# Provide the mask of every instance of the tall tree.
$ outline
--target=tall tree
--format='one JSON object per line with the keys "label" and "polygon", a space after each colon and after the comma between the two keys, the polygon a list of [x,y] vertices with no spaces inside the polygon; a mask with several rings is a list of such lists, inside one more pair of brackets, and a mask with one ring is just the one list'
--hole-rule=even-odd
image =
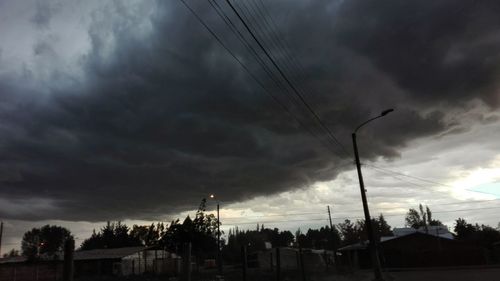
{"label": "tall tree", "polygon": [[150,226],[144,225],[140,226],[135,224],[130,231],[130,236],[131,236],[141,241],[142,244],[146,246],[151,246],[159,244],[160,239],[165,233],[165,226],[161,221],[156,224],[152,223]]}
{"label": "tall tree", "polygon": [[130,235],[128,226],[120,222],[112,223],[108,221],[106,225],[97,233],[96,233],[94,229],[92,236],[84,240],[81,246],[82,250],[98,249],[111,248],[116,248],[136,246],[141,246],[142,244],[139,238],[134,236]]}
{"label": "tall tree", "polygon": [[6,258],[11,257],[15,257],[20,256],[20,254],[19,250],[15,249],[12,249],[8,252],[3,254],[3,257]]}
{"label": "tall tree", "polygon": [[417,229],[420,227],[425,225],[424,223],[424,219],[422,218],[420,213],[416,210],[412,208],[410,208],[405,218],[405,224],[407,227],[411,227]]}
{"label": "tall tree", "polygon": [[429,207],[427,205],[424,210],[423,204],[419,204],[419,209],[418,211],[412,208],[410,209],[406,215],[405,220],[405,224],[407,227],[411,227],[417,229],[421,227],[428,228],[428,226],[439,226],[443,225],[441,221],[432,219],[432,213]]}
{"label": "tall tree", "polygon": [[46,225],[40,228],[34,228],[31,230],[24,233],[21,247],[23,255],[29,258],[35,258],[41,255],[45,255],[50,257],[54,257],[58,254],[63,250],[64,243],[67,239],[72,238],[71,234],[69,230],[63,227],[52,225]]}
{"label": "tall tree", "polygon": [[350,220],[346,219],[343,223],[339,223],[338,226],[342,239],[342,244],[345,245],[352,244],[360,241],[360,238],[358,229],[355,224],[350,221]]}
{"label": "tall tree", "polygon": [[[378,218],[373,218],[371,219],[372,223],[372,227],[374,232],[375,237],[379,242],[382,236],[392,236],[393,234],[391,230],[391,227],[387,222],[382,214],[380,214]],[[355,233],[356,233],[359,240],[360,241],[364,241],[368,240],[368,235],[367,237],[366,229],[365,220],[361,219],[363,220],[358,220],[355,225]]]}

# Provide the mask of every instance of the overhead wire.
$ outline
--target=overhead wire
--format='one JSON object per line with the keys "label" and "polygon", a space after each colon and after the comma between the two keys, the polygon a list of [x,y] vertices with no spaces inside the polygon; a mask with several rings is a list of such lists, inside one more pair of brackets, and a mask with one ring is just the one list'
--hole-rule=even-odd
{"label": "overhead wire", "polygon": [[287,85],[291,88],[293,93],[297,96],[302,103],[312,115],[317,122],[325,131],[332,141],[336,143],[341,149],[345,155],[351,158],[350,154],[346,149],[344,145],[337,139],[333,133],[314,109],[310,105],[300,93],[281,68],[272,57],[260,41],[256,36],[252,30],[242,17],[241,15],[232,4],[230,0],[226,0],[226,2],[230,7],[239,19],[249,33],[266,56],[272,64],[276,69],[280,75],[285,81]]}
{"label": "overhead wire", "polygon": [[[225,225],[235,226],[240,225],[247,225],[259,223],[264,224],[270,224],[283,223],[296,222],[315,221],[319,221],[326,220],[326,218],[312,218],[308,219],[288,220],[259,221],[235,223],[231,222],[228,224],[224,224],[224,222],[222,219],[222,224]],[[449,213],[469,211],[487,210],[500,209],[500,205],[495,207],[470,208],[463,209],[459,209],[440,211],[434,211],[431,213],[436,214]],[[332,220],[358,219],[364,219],[364,216],[347,216],[337,217],[333,216]],[[389,214],[383,216],[385,217],[398,217],[406,215],[408,213],[398,213],[396,214]]]}
{"label": "overhead wire", "polygon": [[[274,37],[276,44],[278,49],[282,50],[283,57],[287,59],[290,63],[292,69],[295,68],[297,73],[291,75],[294,75],[298,78],[299,82],[299,86],[306,83],[306,72],[300,61],[293,56],[290,46],[286,39],[279,33],[277,25],[268,9],[265,5],[262,0],[252,0],[251,2],[253,3],[255,8],[260,15],[260,17],[263,21],[265,26],[267,26],[269,33],[271,34],[270,37]],[[260,5],[256,3],[260,1]],[[269,17],[269,21],[267,20]]]}
{"label": "overhead wire", "polygon": [[367,166],[380,171],[384,171],[384,172],[405,177],[410,178],[423,182],[438,185],[446,187],[453,187],[453,186],[435,181],[427,179],[420,177],[409,175],[399,172],[385,168],[380,167],[372,164],[364,163],[363,165]]}
{"label": "overhead wire", "polygon": [[[273,47],[273,39],[269,40],[270,39],[268,35],[264,30],[259,19],[255,20],[255,15],[245,3],[244,0],[240,2],[235,2],[235,6],[241,11],[241,15],[249,26],[255,30],[257,35],[261,37],[261,41],[265,48],[269,51],[269,55],[279,63],[279,59],[276,58],[272,51]],[[307,109],[303,107],[301,100],[292,92],[290,88],[284,85],[284,89],[283,93],[286,98],[291,101],[294,106],[298,110],[303,114],[308,115]],[[285,66],[286,70],[291,71],[286,62],[281,64]],[[265,37],[272,43],[268,43],[264,37]]]}
{"label": "overhead wire", "polygon": [[[198,21],[216,40],[220,44],[240,65],[265,92],[286,112],[302,127],[312,135],[318,139],[322,142],[320,138],[311,130],[285,105],[265,87],[262,83],[250,70],[222,41],[217,35],[203,20],[187,3],[185,0],[180,0],[183,4],[195,17]],[[338,153],[329,146],[325,147],[333,153],[336,154]]]}

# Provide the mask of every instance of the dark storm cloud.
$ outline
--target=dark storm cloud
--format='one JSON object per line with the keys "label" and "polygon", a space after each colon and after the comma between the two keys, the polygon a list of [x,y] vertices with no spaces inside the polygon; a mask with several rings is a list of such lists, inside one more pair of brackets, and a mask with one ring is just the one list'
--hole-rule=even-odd
{"label": "dark storm cloud", "polygon": [[36,8],[34,14],[31,19],[32,23],[37,27],[43,29],[49,28],[51,19],[52,19],[53,15],[57,10],[60,4],[55,1],[51,0],[37,0],[36,3]]}
{"label": "dark storm cloud", "polygon": [[416,1],[386,1],[379,3],[372,1],[346,1],[339,11],[339,18],[335,27],[336,37],[340,44],[367,58],[378,68],[392,77],[399,86],[409,91],[415,99],[433,103],[440,101],[454,104],[477,97],[496,108],[500,103],[497,80],[500,73],[499,33],[500,19],[497,15],[500,11],[500,3],[496,1],[478,1],[470,0],[456,1],[446,0],[427,3]]}
{"label": "dark storm cloud", "polygon": [[[333,179],[351,160],[334,156],[274,104],[194,19],[185,8],[175,1],[159,1],[154,8],[142,3],[131,8],[119,2],[93,14],[93,22],[89,29],[91,49],[79,62],[85,76],[77,80],[58,72],[48,84],[32,84],[29,70],[23,77],[2,76],[0,80],[0,133],[2,197],[14,199],[22,206],[29,199],[42,201],[37,218],[84,220],[100,220],[126,218],[155,218],[160,215],[194,207],[200,198],[214,192],[227,203],[305,186],[315,182]],[[394,157],[407,142],[417,138],[441,133],[452,128],[445,118],[447,109],[468,101],[477,95],[494,107],[495,96],[490,90],[496,86],[492,78],[497,73],[493,63],[482,62],[481,50],[491,55],[498,45],[485,39],[495,28],[480,30],[480,24],[473,24],[477,42],[468,40],[470,35],[462,29],[447,33],[443,26],[440,31],[448,45],[429,40],[425,50],[418,50],[411,38],[387,39],[385,30],[395,30],[393,21],[414,21],[399,14],[409,7],[394,4],[394,8],[364,7],[367,2],[347,1],[337,7],[329,1],[300,2],[295,4],[286,1],[287,8],[293,11],[286,20],[278,16],[277,21],[307,70],[307,82],[301,86],[315,89],[307,97],[349,151],[349,135],[355,125],[388,106],[396,106],[398,111],[384,121],[364,129],[360,140],[364,157]],[[413,33],[432,38],[433,27],[449,15],[437,5],[434,16],[412,25]],[[224,32],[213,12],[202,2],[196,9],[235,47],[229,34]],[[54,56],[49,41],[34,45],[33,52],[38,56]],[[2,210],[4,216],[20,219],[34,219],[29,212],[7,213]],[[418,55],[441,61],[413,62]],[[481,77],[465,76],[467,66]],[[317,133],[312,120],[303,118],[304,122]],[[399,43],[405,49],[412,48],[409,53],[397,52]],[[70,86],[58,84],[65,79],[73,81]],[[354,19],[374,18],[372,23]],[[396,57],[388,56],[391,47]],[[367,47],[373,41],[374,51]],[[451,62],[442,61],[451,55]],[[235,48],[243,58],[246,54]]]}

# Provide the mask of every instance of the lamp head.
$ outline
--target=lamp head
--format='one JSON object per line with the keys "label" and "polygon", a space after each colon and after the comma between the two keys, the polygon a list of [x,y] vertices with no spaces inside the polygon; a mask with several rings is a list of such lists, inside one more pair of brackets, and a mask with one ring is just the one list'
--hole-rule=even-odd
{"label": "lamp head", "polygon": [[208,196],[212,199],[216,197],[215,196],[214,194],[210,194],[210,196]]}
{"label": "lamp head", "polygon": [[390,108],[392,109],[387,109],[383,111],[382,111],[380,116],[384,116],[388,114],[389,114],[389,113],[394,111],[394,109]]}

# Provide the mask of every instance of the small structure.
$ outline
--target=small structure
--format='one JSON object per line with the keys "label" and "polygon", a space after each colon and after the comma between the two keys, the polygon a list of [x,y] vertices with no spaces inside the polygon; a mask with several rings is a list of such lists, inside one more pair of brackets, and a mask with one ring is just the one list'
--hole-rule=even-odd
{"label": "small structure", "polygon": [[[383,267],[422,267],[445,266],[456,266],[485,264],[486,260],[482,249],[474,245],[448,238],[442,235],[436,234],[427,234],[415,229],[414,231],[396,231],[397,236],[383,237],[378,246],[379,247],[380,259]],[[338,261],[344,266],[355,268],[367,268],[371,266],[368,249],[368,243],[365,241],[356,244],[348,245],[337,250],[338,254]]]}
{"label": "small structure", "polygon": [[394,236],[390,236],[382,237],[381,240],[387,239],[391,239],[394,237],[399,237],[418,232],[420,233],[424,233],[429,235],[436,236],[449,239],[454,239],[453,235],[449,230],[447,226],[441,225],[437,225],[439,226],[433,226],[419,227],[418,229],[412,228],[394,228],[393,231]]}
{"label": "small structure", "polygon": [[[327,265],[327,260],[333,260],[333,251],[306,249],[302,249],[302,251],[304,266],[309,270],[324,270]],[[295,248],[285,247],[280,247],[280,265],[282,270],[294,270],[300,267],[299,254],[299,250]],[[267,269],[271,270],[276,267],[277,263],[276,256],[276,249],[268,249],[257,253],[256,257],[257,261],[257,266],[262,269]]]}
{"label": "small structure", "polygon": [[83,251],[75,251],[74,259],[75,261],[75,276],[86,275],[111,275],[126,276],[146,273],[146,272],[159,274],[164,273],[179,273],[180,258],[173,254],[157,247],[123,247],[125,248],[103,249],[99,249]]}
{"label": "small structure", "polygon": [[[180,272],[181,260],[177,255],[164,250],[158,247],[141,247],[131,247],[77,251],[74,252],[74,261],[75,277],[110,276],[122,276],[139,275],[144,273],[177,275]],[[30,260],[25,257],[17,257],[0,259],[0,280],[32,281],[57,280],[61,280],[62,276],[62,256],[58,255],[54,258],[49,259],[43,258],[36,260]]]}

